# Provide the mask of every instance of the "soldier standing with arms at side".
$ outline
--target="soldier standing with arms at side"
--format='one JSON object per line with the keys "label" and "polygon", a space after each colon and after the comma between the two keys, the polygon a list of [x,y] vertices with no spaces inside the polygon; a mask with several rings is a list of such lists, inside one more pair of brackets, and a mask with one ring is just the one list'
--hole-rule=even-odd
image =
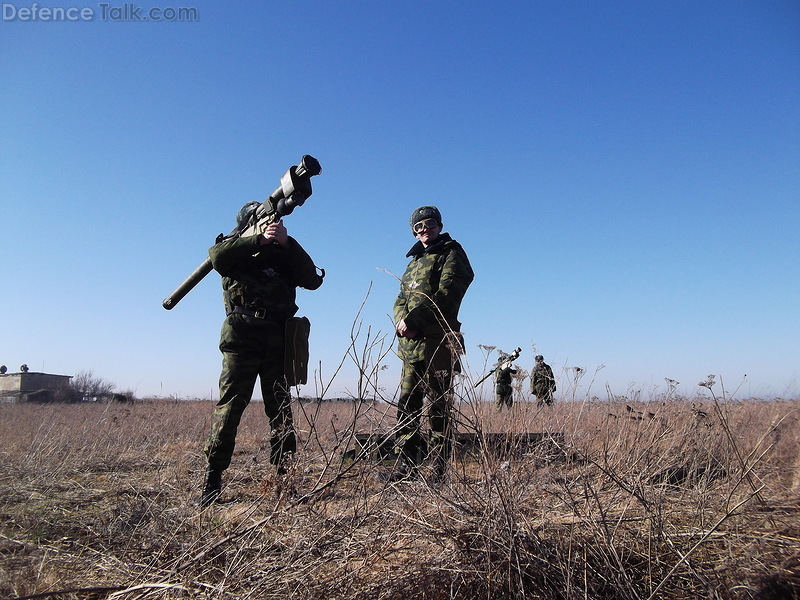
{"label": "soldier standing with arms at side", "polygon": [[553,395],[556,390],[556,384],[553,372],[551,368],[544,360],[542,355],[535,355],[535,364],[531,374],[531,391],[537,398],[537,406],[547,405],[551,406],[555,400]]}
{"label": "soldier standing with arms at side", "polygon": [[401,287],[393,308],[398,345],[398,355],[403,362],[397,417],[397,444],[399,448],[398,464],[389,479],[395,481],[417,476],[422,452],[421,420],[425,395],[430,398],[431,457],[434,463],[433,480],[442,480],[452,449],[452,390],[454,373],[460,372],[459,354],[464,352],[457,315],[463,298],[475,275],[464,250],[448,233],[442,233],[443,225],[440,211],[434,206],[422,206],[411,214],[410,225],[417,242],[406,255],[411,259],[401,280]]}
{"label": "soldier standing with arms at side", "polygon": [[[291,397],[285,374],[286,323],[299,310],[295,303],[297,286],[314,291],[323,283],[324,271],[318,272],[311,258],[297,241],[289,236],[281,220],[267,226],[263,233],[223,241],[210,248],[209,255],[214,269],[221,274],[226,318],[222,327],[219,347],[224,359],[220,379],[220,398],[214,410],[210,435],[204,450],[208,461],[203,491],[196,504],[209,507],[220,496],[222,472],[230,465],[239,423],[244,410],[251,400],[256,380],[260,379],[264,408],[270,423],[270,463],[276,466],[279,474],[285,473],[287,459],[297,449],[291,409]],[[237,216],[240,223],[244,222],[259,203],[247,203]]]}

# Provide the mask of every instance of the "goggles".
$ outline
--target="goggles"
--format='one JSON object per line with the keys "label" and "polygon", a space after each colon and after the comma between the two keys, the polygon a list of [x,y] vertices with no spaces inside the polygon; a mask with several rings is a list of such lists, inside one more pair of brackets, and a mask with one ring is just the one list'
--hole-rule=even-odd
{"label": "goggles", "polygon": [[418,222],[414,224],[412,228],[415,233],[422,233],[426,229],[435,229],[438,225],[438,220],[431,218],[429,218]]}

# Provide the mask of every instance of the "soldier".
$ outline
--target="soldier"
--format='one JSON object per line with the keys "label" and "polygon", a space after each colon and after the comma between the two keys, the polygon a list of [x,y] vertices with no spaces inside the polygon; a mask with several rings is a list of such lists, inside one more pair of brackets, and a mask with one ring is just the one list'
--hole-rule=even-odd
{"label": "soldier", "polygon": [[[322,285],[324,273],[319,274],[311,258],[296,240],[289,236],[281,220],[269,225],[262,234],[225,240],[210,248],[209,255],[214,269],[221,274],[226,318],[222,327],[219,347],[224,359],[220,379],[220,398],[213,412],[211,432],[204,450],[208,461],[203,491],[196,504],[206,507],[216,501],[220,494],[222,472],[230,465],[238,426],[244,410],[251,400],[256,381],[259,377],[265,412],[270,422],[270,463],[276,465],[279,475],[286,472],[286,459],[297,449],[291,407],[291,398],[284,371],[286,322],[298,309],[296,301],[296,287],[314,290]],[[244,222],[256,203],[247,203],[238,216],[239,223]]]}
{"label": "soldier", "polygon": [[512,375],[518,373],[511,360],[503,359],[497,369],[495,374],[496,380],[496,402],[497,410],[500,411],[504,405],[509,409],[512,407],[513,401]]}
{"label": "soldier", "polygon": [[451,413],[453,374],[460,371],[459,354],[464,353],[458,315],[463,296],[475,276],[463,247],[447,233],[442,233],[443,225],[440,211],[434,206],[423,206],[413,212],[410,219],[411,230],[417,241],[406,256],[411,259],[401,280],[400,290],[393,307],[399,356],[403,363],[397,418],[397,445],[399,449],[398,464],[389,478],[394,481],[417,476],[422,452],[421,419],[425,395],[430,399],[431,456],[434,462],[434,479],[439,480],[444,476],[452,447]]}
{"label": "soldier", "polygon": [[554,376],[551,367],[545,363],[542,354],[535,356],[535,364],[531,374],[531,391],[537,398],[537,405],[540,406],[546,405],[551,406],[554,401],[553,395],[556,390],[556,385]]}

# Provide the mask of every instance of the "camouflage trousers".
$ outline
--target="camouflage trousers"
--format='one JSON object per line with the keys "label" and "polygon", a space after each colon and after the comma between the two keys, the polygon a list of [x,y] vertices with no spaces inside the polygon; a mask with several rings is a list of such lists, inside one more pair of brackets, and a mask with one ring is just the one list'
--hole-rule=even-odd
{"label": "camouflage trousers", "polygon": [[540,406],[545,406],[543,405],[551,406],[554,401],[553,393],[551,389],[545,385],[539,385],[532,389],[533,394],[537,397],[537,405]]}
{"label": "camouflage trousers", "polygon": [[[403,364],[397,413],[396,442],[400,459],[411,465],[419,465],[426,455],[445,461],[451,457],[453,430],[452,421],[453,399],[453,362],[449,358],[446,364],[430,364],[424,361]],[[429,411],[430,437],[430,449],[426,447],[421,429],[425,396],[430,399]]]}
{"label": "camouflage trousers", "polygon": [[496,389],[496,406],[499,411],[504,406],[511,408],[513,404],[513,389],[509,386],[504,386],[498,385]]}
{"label": "camouflage trousers", "polygon": [[284,373],[284,324],[258,323],[257,332],[248,331],[248,337],[244,339],[236,334],[236,329],[241,330],[242,315],[230,315],[227,320],[234,318],[239,321],[236,327],[230,328],[226,319],[220,346],[223,356],[222,369],[219,382],[220,398],[213,411],[211,431],[204,450],[210,468],[221,471],[229,467],[234,449],[236,436],[243,412],[251,400],[257,377],[260,381],[265,412],[270,424],[270,462],[275,465],[280,464],[286,455],[296,451],[296,443],[291,406],[291,396],[287,388]]}

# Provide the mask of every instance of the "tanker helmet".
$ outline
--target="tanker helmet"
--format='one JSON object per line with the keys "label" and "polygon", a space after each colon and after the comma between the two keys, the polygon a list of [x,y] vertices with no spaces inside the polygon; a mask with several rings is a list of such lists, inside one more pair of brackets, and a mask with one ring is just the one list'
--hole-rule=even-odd
{"label": "tanker helmet", "polygon": [[260,204],[259,202],[253,201],[249,201],[241,208],[237,215],[237,228],[240,229],[246,225],[250,217]]}
{"label": "tanker helmet", "polygon": [[435,219],[440,226],[442,226],[442,220],[440,212],[438,208],[434,206],[423,206],[416,209],[412,214],[410,220],[410,226],[413,228],[416,223],[431,218]]}

